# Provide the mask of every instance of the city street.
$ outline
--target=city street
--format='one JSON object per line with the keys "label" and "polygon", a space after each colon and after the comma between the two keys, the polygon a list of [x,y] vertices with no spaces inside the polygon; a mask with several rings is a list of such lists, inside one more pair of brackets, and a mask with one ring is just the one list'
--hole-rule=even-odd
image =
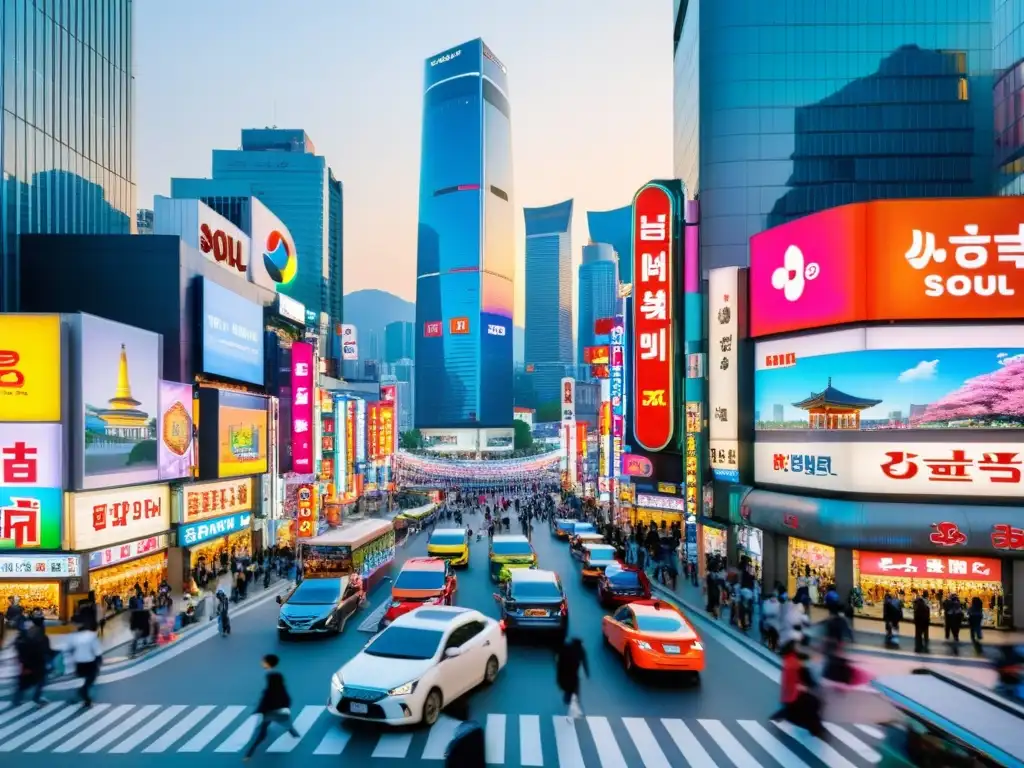
{"label": "city street", "polygon": [[[566,546],[539,526],[533,540],[542,566],[560,573],[570,602],[571,632],[584,640],[590,661],[590,680],[584,680],[581,699],[586,718],[568,722],[555,679],[551,647],[514,644],[509,663],[493,687],[473,693],[450,713],[485,723],[489,762],[493,764],[547,766],[806,765],[864,765],[880,761],[873,747],[881,732],[855,724],[834,726],[830,745],[807,738],[805,743],[767,720],[778,705],[778,667],[702,619],[695,622],[706,643],[707,667],[699,687],[672,679],[630,679],[616,656],[601,643],[601,610],[591,589],[583,586]],[[372,636],[359,625],[373,624],[377,608],[389,597],[385,582],[340,637],[279,641],[276,630],[276,605],[270,601],[238,617],[229,638],[214,637],[191,647],[172,648],[144,663],[144,671],[96,687],[94,708],[84,713],[76,705],[62,703],[72,694],[62,690],[49,694],[53,702],[42,709],[0,702],[0,752],[38,753],[47,766],[136,765],[143,754],[151,765],[178,765],[201,752],[203,766],[236,764],[257,720],[251,713],[263,685],[262,654],[277,653],[293,699],[292,711],[301,740],[274,731],[254,759],[255,764],[299,765],[310,758],[360,759],[371,765],[393,764],[395,759],[437,761],[459,720],[446,716],[432,729],[388,730],[373,726],[342,726],[324,710],[331,674]],[[469,570],[460,571],[457,603],[495,615],[485,542],[474,543]],[[424,554],[426,536],[422,533],[399,551],[399,561]]]}

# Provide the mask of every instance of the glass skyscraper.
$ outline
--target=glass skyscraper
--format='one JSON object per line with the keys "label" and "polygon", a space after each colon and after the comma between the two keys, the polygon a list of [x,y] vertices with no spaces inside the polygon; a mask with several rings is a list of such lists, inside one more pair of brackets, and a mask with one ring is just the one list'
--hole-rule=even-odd
{"label": "glass skyscraper", "polygon": [[810,0],[709,2],[705,0],[685,0],[678,5],[675,27],[674,169],[690,197],[699,195],[701,206],[701,252],[703,269],[748,263],[749,237],[767,228],[827,208],[865,200],[986,195],[993,189],[992,1],[868,0],[851,4]]}
{"label": "glass skyscraper", "polygon": [[422,428],[481,427],[510,427],[513,420],[512,320],[515,270],[511,127],[506,68],[480,38],[443,51],[425,61],[417,268],[416,325],[416,426]]}
{"label": "glass skyscraper", "polygon": [[997,169],[997,191],[1004,195],[1024,195],[1024,2],[1020,0],[993,0],[993,48],[995,131],[995,162]]}
{"label": "glass skyscraper", "polygon": [[572,274],[571,229],[573,200],[541,208],[525,208],[525,300],[524,359],[526,365],[533,365],[534,390],[538,405],[559,402],[561,380],[566,374],[566,366],[573,364],[572,303],[573,282]]}
{"label": "glass skyscraper", "polygon": [[0,309],[17,310],[19,274],[19,235],[24,234],[129,234],[134,227],[136,203],[132,124],[134,105],[132,18],[132,0],[68,0],[44,3],[33,0],[1,0],[0,5],[0,53],[2,57],[0,143],[0,166],[4,172],[0,193]]}
{"label": "glass skyscraper", "polygon": [[394,321],[387,324],[384,329],[384,359],[386,363],[392,364],[404,359],[414,359],[415,350],[414,332],[415,324],[407,321]]}
{"label": "glass skyscraper", "polygon": [[619,280],[624,283],[630,283],[632,279],[632,206],[628,205],[621,208],[605,211],[588,211],[587,218],[589,235],[591,243],[602,243],[610,245],[617,254]]}
{"label": "glass skyscraper", "polygon": [[584,348],[595,344],[595,320],[612,317],[620,313],[618,298],[618,287],[619,279],[617,263],[622,263],[622,259],[617,260],[614,248],[607,243],[594,243],[583,247],[583,258],[578,270],[579,294],[579,303],[577,341],[577,363],[584,365]]}

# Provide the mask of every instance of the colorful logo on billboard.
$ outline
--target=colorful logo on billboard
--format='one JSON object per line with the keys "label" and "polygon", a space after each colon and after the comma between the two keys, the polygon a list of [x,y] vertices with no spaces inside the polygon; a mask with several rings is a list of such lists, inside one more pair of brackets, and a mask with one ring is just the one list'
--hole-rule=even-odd
{"label": "colorful logo on billboard", "polygon": [[283,285],[289,284],[295,277],[298,267],[296,254],[286,235],[279,230],[274,229],[269,232],[266,239],[263,255],[264,266],[269,276],[275,283]]}
{"label": "colorful logo on billboard", "polygon": [[631,477],[636,477],[647,478],[653,476],[654,470],[652,462],[647,458],[643,456],[635,454],[623,454],[621,463],[622,469],[622,474]]}

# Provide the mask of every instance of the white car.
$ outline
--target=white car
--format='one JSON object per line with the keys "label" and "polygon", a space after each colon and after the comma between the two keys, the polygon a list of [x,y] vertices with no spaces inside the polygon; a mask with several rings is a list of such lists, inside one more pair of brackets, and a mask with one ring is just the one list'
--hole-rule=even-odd
{"label": "white car", "polygon": [[508,655],[504,624],[474,610],[455,606],[426,606],[401,616],[379,633],[354,657],[333,675],[327,710],[336,716],[399,725],[419,723],[433,726],[445,706],[482,683],[491,684],[507,663]]}

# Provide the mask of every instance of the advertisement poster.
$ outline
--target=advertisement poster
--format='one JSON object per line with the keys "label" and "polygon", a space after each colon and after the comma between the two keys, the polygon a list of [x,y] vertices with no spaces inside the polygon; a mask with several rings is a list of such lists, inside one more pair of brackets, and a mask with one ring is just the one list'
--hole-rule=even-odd
{"label": "advertisement poster", "polygon": [[303,342],[296,342],[292,344],[291,367],[291,387],[292,393],[291,426],[293,469],[297,474],[306,474],[313,471],[313,438],[314,350],[311,344]]}
{"label": "advertisement poster", "polygon": [[0,489],[0,551],[32,549],[57,550],[61,548],[61,523],[63,515],[63,491],[59,488],[41,488],[37,487],[17,488],[3,485]]}
{"label": "advertisement poster", "polygon": [[181,524],[190,523],[237,512],[250,511],[253,506],[254,483],[252,477],[238,480],[220,481],[187,485],[182,487],[180,508],[175,506],[174,522]]}
{"label": "advertisement poster", "polygon": [[351,324],[341,324],[341,337],[342,359],[346,361],[354,361],[359,359],[357,332],[356,326]]}
{"label": "advertisement poster", "polygon": [[346,441],[348,465],[348,471],[347,490],[351,495],[356,487],[355,464],[355,458],[356,430],[357,423],[356,418],[356,400],[348,400],[347,405],[346,428],[347,432]]}
{"label": "advertisement poster", "polygon": [[687,402],[685,406],[685,464],[684,468],[685,488],[685,508],[688,521],[700,514],[699,494],[701,490],[701,474],[699,450],[699,446],[703,423],[702,404],[698,402]]}
{"label": "advertisement poster", "polygon": [[263,308],[207,278],[202,278],[202,372],[258,385],[264,384],[264,337]]}
{"label": "advertisement poster", "polygon": [[709,270],[709,336],[708,393],[710,414],[709,427],[712,472],[716,479],[732,482],[739,482],[738,460],[738,331],[738,298],[740,269],[735,266]]}
{"label": "advertisement poster", "polygon": [[303,547],[302,556],[303,577],[307,579],[324,578],[339,578],[353,572],[352,550],[350,546],[325,546],[311,545]]}
{"label": "advertisement poster", "polygon": [[394,404],[389,402],[381,402],[379,405],[379,423],[378,432],[379,448],[378,453],[381,457],[386,459],[390,458],[394,451],[394,435],[395,429]]}
{"label": "advertisement poster", "polygon": [[303,484],[298,489],[297,503],[298,539],[312,538],[317,535],[318,523],[318,512],[317,505],[318,499],[316,489],[313,485]]}
{"label": "advertisement poster", "polygon": [[160,484],[71,494],[68,514],[70,525],[69,545],[72,550],[101,549],[120,542],[152,536],[167,531],[170,526],[170,490],[168,485]]}
{"label": "advertisement poster", "polygon": [[379,458],[379,438],[380,416],[380,403],[371,401],[368,405],[368,449],[369,453],[368,458],[372,461]]}
{"label": "advertisement poster", "polygon": [[15,549],[60,549],[63,512],[64,455],[63,428],[60,424],[30,424],[0,423],[0,551]]}
{"label": "advertisement poster", "polygon": [[337,498],[342,498],[346,496],[349,473],[348,469],[349,437],[347,400],[335,398],[335,450],[333,467],[334,473],[333,481],[335,485]]}
{"label": "advertisement poster", "polygon": [[576,417],[575,402],[576,398],[575,389],[575,379],[566,377],[561,380],[561,386],[562,396],[561,403],[562,415],[561,419],[563,423],[574,422]]}
{"label": "advertisement poster", "polygon": [[265,398],[222,390],[219,394],[220,403],[217,416],[218,454],[218,477],[223,478],[260,474],[267,472],[268,456],[268,421],[267,402]]}
{"label": "advertisement poster", "polygon": [[55,422],[62,420],[62,389],[63,367],[61,319],[59,315],[2,314],[0,318],[0,422]]}
{"label": "advertisement poster", "polygon": [[157,423],[160,411],[159,390],[161,363],[161,338],[158,334],[82,313],[80,331],[80,359],[79,400],[82,410],[83,435],[82,470],[78,488],[93,489],[155,481],[159,478],[158,461]]}
{"label": "advertisement poster", "polygon": [[611,333],[609,376],[610,386],[610,397],[613,415],[621,417],[626,416],[625,405],[625,325],[623,316],[619,315],[614,318]]}
{"label": "advertisement poster", "polygon": [[674,198],[668,190],[656,184],[647,184],[636,194],[633,204],[634,259],[633,270],[633,382],[631,409],[633,413],[634,437],[639,446],[650,452],[660,451],[673,441],[675,427],[674,394],[674,324],[675,316],[674,275],[676,271],[673,243],[675,209]]}
{"label": "advertisement poster", "polygon": [[192,385],[160,380],[159,385],[159,416],[157,428],[158,436],[157,454],[158,458],[158,475],[160,480],[171,480],[190,477],[193,463],[193,422],[192,418],[193,400]]}

